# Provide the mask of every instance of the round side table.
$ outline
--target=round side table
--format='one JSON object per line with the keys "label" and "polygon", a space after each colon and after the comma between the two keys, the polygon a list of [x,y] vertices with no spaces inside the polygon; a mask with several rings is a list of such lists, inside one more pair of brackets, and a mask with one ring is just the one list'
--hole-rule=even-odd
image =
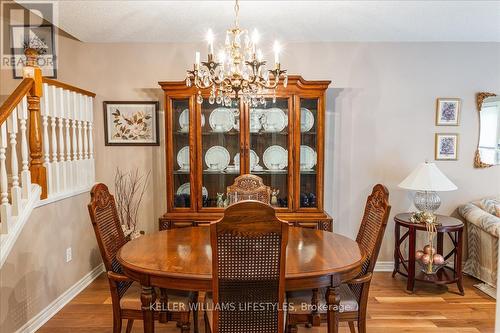
{"label": "round side table", "polygon": [[[426,227],[424,223],[415,223],[411,222],[409,213],[398,214],[394,217],[395,225],[395,235],[394,266],[393,277],[398,273],[407,277],[407,291],[413,292],[415,281],[438,284],[447,284],[456,283],[461,295],[465,295],[462,282],[462,262],[463,224],[460,220],[455,218],[441,215],[437,215],[437,244],[436,252],[442,255],[447,261],[452,255],[454,262],[453,268],[446,266],[442,268],[435,274],[425,274],[415,259],[416,247],[416,230],[426,231]],[[446,255],[443,252],[443,237],[447,233],[453,245],[453,249]],[[401,251],[401,245],[407,237],[409,240],[409,244],[408,259],[405,259]],[[409,229],[401,237],[401,228]]]}

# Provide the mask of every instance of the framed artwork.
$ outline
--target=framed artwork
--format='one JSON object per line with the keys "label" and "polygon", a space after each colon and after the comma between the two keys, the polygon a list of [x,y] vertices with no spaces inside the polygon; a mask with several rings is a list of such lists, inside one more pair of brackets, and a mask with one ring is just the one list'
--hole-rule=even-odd
{"label": "framed artwork", "polygon": [[438,98],[436,106],[436,126],[459,126],[460,108],[461,100],[457,98]]}
{"label": "framed artwork", "polygon": [[38,53],[38,61],[37,65],[41,68],[43,77],[53,78],[57,78],[56,54],[55,45],[54,27],[50,25],[32,26],[26,25],[10,25],[11,48],[12,54],[14,58],[13,75],[15,79],[19,79],[23,78],[23,68],[26,63],[26,58],[23,52],[28,48],[34,48]]}
{"label": "framed artwork", "polygon": [[459,135],[456,133],[436,133],[435,138],[435,160],[458,160],[458,139]]}
{"label": "framed artwork", "polygon": [[159,105],[159,101],[103,101],[104,112],[105,146],[130,146],[134,145],[141,146],[159,145],[159,126],[158,121]]}

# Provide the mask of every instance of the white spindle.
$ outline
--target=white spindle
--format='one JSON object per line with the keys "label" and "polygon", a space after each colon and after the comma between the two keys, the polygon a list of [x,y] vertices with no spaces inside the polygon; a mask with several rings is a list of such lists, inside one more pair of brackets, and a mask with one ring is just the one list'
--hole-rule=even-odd
{"label": "white spindle", "polygon": [[88,112],[89,128],[88,126],[89,135],[89,156],[90,170],[89,185],[93,185],[93,184],[95,180],[95,170],[93,146],[93,98],[89,96],[88,99],[89,105]]}
{"label": "white spindle", "polygon": [[0,221],[2,221],[1,225],[2,229],[2,233],[8,233],[8,221],[10,220],[11,212],[11,207],[9,203],[8,196],[8,179],[6,167],[6,158],[7,138],[6,123],[4,122],[0,127],[0,195],[1,199],[0,210]]}
{"label": "white spindle", "polygon": [[87,186],[89,183],[90,169],[90,165],[88,147],[88,123],[89,107],[88,98],[84,94],[83,99],[83,103],[84,107],[82,116],[83,124],[83,150],[84,162],[83,167],[84,171],[82,185]]}
{"label": "white spindle", "polygon": [[73,179],[72,175],[71,154],[71,146],[70,127],[71,101],[71,95],[70,91],[66,90],[65,93],[66,106],[64,115],[65,119],[65,144],[66,148],[65,153],[66,151],[65,161],[67,174],[66,177],[66,183],[68,187],[72,186],[72,179]]}
{"label": "white spindle", "polygon": [[28,98],[24,97],[21,103],[21,110],[18,110],[18,115],[21,134],[21,146],[22,168],[21,178],[22,180],[22,195],[23,199],[29,199],[31,192],[31,177],[29,167],[28,145],[27,136],[27,120],[28,116],[27,99]]}
{"label": "white spindle", "polygon": [[77,124],[76,115],[78,107],[78,101],[76,92],[72,92],[73,107],[71,111],[72,119],[72,156],[73,154],[72,163],[72,172],[73,178],[72,180],[73,184],[77,184],[78,180],[78,157],[77,153],[78,149],[77,144]]}
{"label": "white spindle", "polygon": [[19,185],[19,173],[17,153],[17,139],[18,127],[17,108],[15,108],[7,120],[7,130],[9,134],[10,143],[11,147],[11,155],[10,153],[11,163],[12,184],[11,191],[12,213],[13,216],[18,216],[22,209],[22,193],[21,188]]}
{"label": "white spindle", "polygon": [[[78,94],[78,103],[79,105],[76,118],[77,119],[78,137],[78,164],[77,164],[80,171],[81,173],[84,167],[83,154],[83,138],[82,134],[83,126],[82,116],[83,112],[83,96],[80,94]],[[83,179],[80,175],[80,177],[78,177],[77,183],[79,186],[83,185]]]}
{"label": "white spindle", "polygon": [[58,129],[59,149],[58,154],[59,152],[59,160],[58,158],[59,163],[60,181],[59,179],[60,187],[59,189],[61,192],[66,190],[66,169],[64,145],[65,145],[64,134],[64,122],[63,118],[65,113],[64,92],[63,88],[58,88],[59,95],[58,96],[59,101],[58,108]]}
{"label": "white spindle", "polygon": [[51,164],[52,168],[53,182],[52,186],[54,193],[60,192],[60,176],[58,158],[57,133],[57,119],[56,119],[58,112],[58,92],[56,86],[51,86],[51,91],[52,95],[51,102],[51,106],[49,110],[51,119],[51,139],[52,157]]}
{"label": "white spindle", "polygon": [[43,131],[43,139],[44,161],[44,165],[46,169],[47,181],[47,190],[49,196],[54,192],[52,185],[53,180],[52,175],[50,161],[50,145],[48,129],[48,118],[50,106],[49,89],[47,83],[43,83],[43,95],[41,103],[41,111]]}

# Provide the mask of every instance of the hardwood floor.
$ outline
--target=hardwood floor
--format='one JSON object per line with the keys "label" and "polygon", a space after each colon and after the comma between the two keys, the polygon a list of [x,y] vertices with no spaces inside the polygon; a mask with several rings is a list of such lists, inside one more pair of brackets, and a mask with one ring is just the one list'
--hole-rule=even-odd
{"label": "hardwood floor", "polygon": [[[375,273],[369,298],[368,317],[368,333],[420,333],[424,332],[429,333],[490,333],[494,332],[495,300],[482,293],[472,286],[478,281],[468,277],[464,278],[465,297],[454,293],[458,290],[455,285],[450,285],[449,289],[442,287],[417,283],[415,294],[408,294],[404,291],[406,280],[400,277],[392,278],[390,273]],[[89,333],[112,332],[112,313],[108,285],[103,274],[67,305],[55,316],[44,325],[38,332],[43,333]],[[156,333],[176,333],[181,331],[175,328],[175,323],[156,324]],[[326,327],[308,329],[300,326],[299,333],[313,333],[326,332]],[[142,322],[134,322],[134,333],[142,333]],[[345,333],[349,332],[348,328],[342,324],[340,332]],[[200,333],[203,333],[203,321],[200,319]]]}

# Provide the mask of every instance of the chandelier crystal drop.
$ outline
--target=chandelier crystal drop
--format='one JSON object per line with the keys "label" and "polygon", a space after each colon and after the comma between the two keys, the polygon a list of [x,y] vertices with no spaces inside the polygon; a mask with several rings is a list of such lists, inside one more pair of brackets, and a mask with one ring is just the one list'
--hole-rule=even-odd
{"label": "chandelier crystal drop", "polygon": [[214,56],[214,35],[210,29],[207,34],[208,50],[207,60],[200,62],[200,52],[196,52],[193,70],[187,70],[186,86],[190,87],[194,85],[199,90],[196,100],[199,104],[203,103],[203,97],[200,90],[211,89],[208,100],[211,105],[215,103],[228,107],[232,105],[233,98],[241,100],[245,103],[255,107],[259,104],[264,105],[266,101],[263,95],[265,91],[274,93],[281,79],[285,88],[288,81],[286,70],[281,70],[279,56],[281,48],[278,42],[274,42],[274,69],[266,69],[266,62],[263,58],[263,52],[257,47],[259,40],[259,35],[256,29],[250,35],[248,31],[239,27],[239,0],[235,0],[235,18],[234,27],[227,30],[223,47]]}

